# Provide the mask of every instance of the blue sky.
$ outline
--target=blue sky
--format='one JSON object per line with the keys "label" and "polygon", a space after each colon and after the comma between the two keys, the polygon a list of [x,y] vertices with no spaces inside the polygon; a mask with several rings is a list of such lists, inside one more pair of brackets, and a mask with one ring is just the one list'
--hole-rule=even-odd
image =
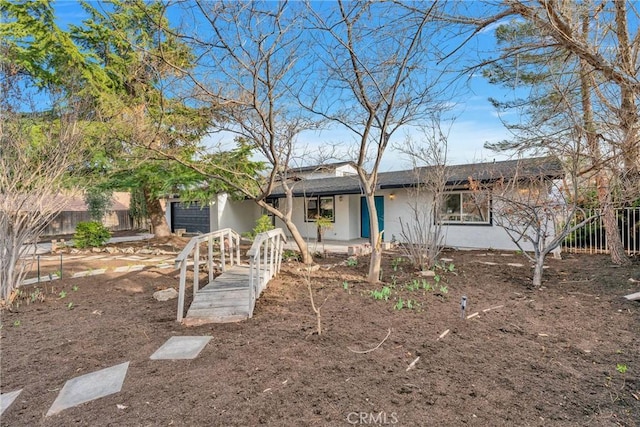
{"label": "blue sky", "polygon": [[[449,130],[448,155],[448,163],[455,164],[506,159],[509,155],[486,150],[483,146],[485,142],[496,142],[509,137],[509,133],[501,122],[488,98],[508,99],[512,94],[502,88],[491,85],[480,75],[468,76],[464,91],[464,97],[457,101],[452,100],[449,115],[455,117],[455,121],[442,125]],[[352,134],[334,128],[320,132],[308,132],[301,135],[298,144],[312,149],[316,146],[337,143],[350,143],[353,139]],[[469,62],[495,47],[493,28],[487,28],[464,48]],[[62,27],[69,23],[79,23],[86,15],[77,1],[56,1],[55,6]],[[409,159],[390,148],[385,155],[381,168],[382,171],[402,169],[409,167]],[[400,143],[411,133],[415,138],[420,138],[416,129],[408,128],[395,134],[395,143]]]}

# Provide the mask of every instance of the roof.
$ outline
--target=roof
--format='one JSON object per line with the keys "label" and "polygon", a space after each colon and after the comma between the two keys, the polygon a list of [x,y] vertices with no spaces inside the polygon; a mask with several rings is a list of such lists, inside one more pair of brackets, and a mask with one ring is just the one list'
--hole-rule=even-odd
{"label": "roof", "polygon": [[289,169],[290,172],[300,173],[311,172],[330,170],[334,170],[342,166],[349,165],[351,162],[344,161],[346,162],[326,163],[328,164],[314,165],[292,168]]}
{"label": "roof", "polygon": [[[516,177],[523,179],[538,177],[551,178],[558,178],[564,175],[560,161],[554,157],[539,157],[526,159],[502,161],[487,163],[480,163],[446,166],[447,186],[454,187],[468,184],[470,179],[484,183],[489,183],[501,179],[512,179]],[[358,175],[308,180],[302,180],[291,184],[294,196],[310,196],[344,194],[363,194]],[[380,173],[378,180],[378,189],[386,189],[412,187],[418,184],[420,176],[424,176],[434,167],[423,167],[417,169]],[[272,192],[271,197],[281,197],[285,195],[280,186]]]}

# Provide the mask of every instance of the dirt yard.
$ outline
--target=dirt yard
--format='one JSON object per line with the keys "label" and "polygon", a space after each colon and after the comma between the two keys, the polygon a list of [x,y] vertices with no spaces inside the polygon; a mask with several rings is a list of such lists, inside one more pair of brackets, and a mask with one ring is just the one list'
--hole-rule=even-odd
{"label": "dirt yard", "polygon": [[[318,336],[305,279],[298,263],[289,261],[258,302],[253,319],[235,324],[218,324],[187,328],[175,322],[177,300],[158,302],[151,297],[154,291],[178,285],[176,270],[151,267],[138,271],[60,280],[24,288],[19,307],[2,311],[1,348],[1,392],[25,389],[0,420],[1,426],[257,426],[335,426],[346,425],[450,426],[635,426],[640,424],[640,303],[623,300],[622,295],[640,291],[640,277],[640,259],[628,268],[612,267],[606,256],[566,255],[564,260],[549,260],[543,289],[529,289],[530,272],[523,257],[514,253],[449,251],[435,277],[422,278],[391,252],[385,259],[382,284],[374,288],[362,281],[368,265],[365,257],[347,264],[344,257],[317,260],[323,267],[310,275],[315,303],[321,304],[323,334]],[[44,417],[66,380],[127,361],[131,362],[122,392]],[[212,335],[212,339],[196,360],[150,361],[149,356],[173,335]],[[468,319],[461,319],[460,299],[466,295]],[[103,258],[92,269],[120,264]],[[64,267],[75,272],[88,265]]]}

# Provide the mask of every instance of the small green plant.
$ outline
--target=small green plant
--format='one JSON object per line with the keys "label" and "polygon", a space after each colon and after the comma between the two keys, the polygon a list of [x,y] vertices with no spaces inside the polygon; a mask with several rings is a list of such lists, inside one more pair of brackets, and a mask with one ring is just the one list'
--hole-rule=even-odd
{"label": "small green plant", "polygon": [[28,298],[27,303],[35,303],[36,301],[43,302],[44,302],[45,298],[43,291],[40,288],[36,287],[29,295],[29,300]]}
{"label": "small green plant", "polygon": [[79,290],[77,289],[79,289],[77,285],[73,285],[72,289],[74,292]]}
{"label": "small green plant", "polygon": [[415,308],[417,304],[417,301],[410,299],[408,299],[404,300],[400,297],[394,306],[394,310],[401,310],[404,308],[410,309],[411,310]]}
{"label": "small green plant", "polygon": [[349,293],[350,295],[351,293],[351,291],[349,287],[349,283],[347,281],[343,281],[342,285],[343,289]]}
{"label": "small green plant", "polygon": [[422,286],[423,290],[428,291],[432,291],[433,289],[433,288],[429,282],[425,279],[423,279],[422,282]]}
{"label": "small green plant", "polygon": [[418,290],[422,287],[427,283],[425,279],[422,282],[418,279],[413,279],[412,282],[411,282],[406,285],[406,289],[409,291],[413,291]]}
{"label": "small green plant", "polygon": [[439,275],[435,275],[434,278],[435,283],[437,284],[441,281],[442,277]]}
{"label": "small green plant", "polygon": [[62,299],[66,298],[67,294],[68,293],[64,290],[62,290],[58,295],[60,299]]}
{"label": "small green plant", "polygon": [[101,223],[94,221],[89,221],[85,222],[79,222],[76,227],[76,231],[74,235],[74,244],[77,248],[96,247],[104,245],[108,241],[111,236],[110,231]]}
{"label": "small green plant", "polygon": [[350,267],[356,267],[358,264],[358,259],[355,257],[350,257],[352,258],[348,258],[346,262],[346,265]]}
{"label": "small green plant", "polygon": [[401,269],[400,263],[401,265],[403,261],[404,261],[402,257],[397,257],[392,260],[392,268],[394,272],[398,271],[398,269]]}
{"label": "small green plant", "polygon": [[20,320],[16,320],[13,322],[13,326],[16,327],[17,327],[21,326],[21,322]]}
{"label": "small green plant", "polygon": [[250,232],[243,233],[243,237],[244,236],[252,240],[260,233],[272,230],[276,227],[272,224],[272,220],[270,216],[266,215],[261,215],[256,221],[256,225],[252,231]]}
{"label": "small green plant", "polygon": [[325,238],[325,234],[327,230],[333,228],[333,220],[329,217],[324,216],[320,216],[316,218],[316,224],[318,231],[319,242],[322,242],[323,252],[325,252],[325,248],[324,244]]}
{"label": "small green plant", "polygon": [[448,293],[448,289],[447,286],[443,285],[440,285],[439,290],[442,294],[446,294]]}
{"label": "small green plant", "polygon": [[374,290],[370,291],[371,296],[376,300],[388,300],[391,294],[391,288],[387,286],[385,286],[380,290]]}
{"label": "small green plant", "polygon": [[69,302],[67,305],[67,309],[70,310],[72,310],[74,308],[74,304],[73,302]]}
{"label": "small green plant", "polygon": [[616,370],[621,374],[625,374],[627,370],[628,369],[626,364],[617,364],[616,366]]}
{"label": "small green plant", "polygon": [[455,265],[452,263],[450,263],[448,267],[448,271],[450,272],[454,272],[455,268]]}
{"label": "small green plant", "polygon": [[285,249],[282,253],[282,259],[285,261],[300,261],[300,255],[297,251],[289,249]]}

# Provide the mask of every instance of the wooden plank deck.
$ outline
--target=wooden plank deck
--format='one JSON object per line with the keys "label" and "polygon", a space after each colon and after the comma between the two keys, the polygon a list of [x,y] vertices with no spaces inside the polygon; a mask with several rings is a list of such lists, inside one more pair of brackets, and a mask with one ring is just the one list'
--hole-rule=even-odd
{"label": "wooden plank deck", "polygon": [[210,283],[203,287],[197,292],[184,320],[183,323],[190,326],[208,323],[224,323],[244,320],[250,317],[250,307],[249,266],[235,265],[217,277]]}

